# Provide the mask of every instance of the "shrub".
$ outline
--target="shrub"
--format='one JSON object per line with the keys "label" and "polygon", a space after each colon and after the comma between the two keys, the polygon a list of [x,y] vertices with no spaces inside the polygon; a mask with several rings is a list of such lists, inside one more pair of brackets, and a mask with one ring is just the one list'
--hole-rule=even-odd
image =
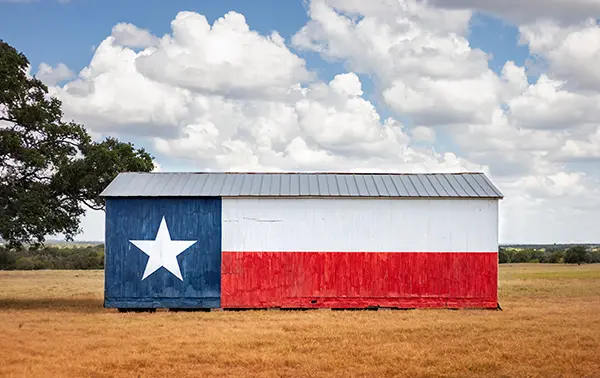
{"label": "shrub", "polygon": [[92,247],[80,248],[77,247],[69,248],[44,247],[36,249],[26,249],[10,250],[0,247],[0,270],[16,269],[21,270],[48,269],[104,269],[104,247],[101,245]]}
{"label": "shrub", "polygon": [[533,251],[524,249],[522,250],[518,250],[514,255],[511,260],[511,262],[518,263],[523,263],[530,262],[532,259],[532,252]]}
{"label": "shrub", "polygon": [[12,270],[16,268],[16,264],[17,256],[11,251],[2,247],[0,247],[0,270]]}
{"label": "shrub", "polygon": [[47,269],[49,268],[45,262],[37,256],[31,257],[22,257],[16,260],[16,270],[34,270]]}
{"label": "shrub", "polygon": [[563,251],[554,251],[549,255],[548,262],[551,263],[559,263],[563,261],[564,253]]}
{"label": "shrub", "polygon": [[594,250],[588,252],[588,262],[591,263],[600,263],[600,250]]}
{"label": "shrub", "polygon": [[529,250],[530,258],[530,262],[539,262],[546,256],[546,252],[542,250]]}

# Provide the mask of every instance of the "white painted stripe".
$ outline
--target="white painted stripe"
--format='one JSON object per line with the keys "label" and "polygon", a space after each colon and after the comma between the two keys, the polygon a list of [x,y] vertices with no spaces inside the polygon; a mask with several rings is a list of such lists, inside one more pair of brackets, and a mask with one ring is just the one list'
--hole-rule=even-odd
{"label": "white painted stripe", "polygon": [[378,252],[496,252],[498,247],[498,200],[448,199],[433,200],[407,199],[342,199],[236,198],[223,198],[222,203],[222,251],[278,251],[283,252],[306,251],[322,252],[351,251]]}

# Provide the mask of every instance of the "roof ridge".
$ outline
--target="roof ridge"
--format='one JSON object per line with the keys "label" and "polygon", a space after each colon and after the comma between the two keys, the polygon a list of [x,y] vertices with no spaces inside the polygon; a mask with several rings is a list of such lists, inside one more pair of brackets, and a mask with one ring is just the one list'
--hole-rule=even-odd
{"label": "roof ridge", "polygon": [[316,174],[327,175],[468,175],[485,174],[481,171],[446,172],[354,172],[332,171],[170,171],[150,172],[126,171],[119,174],[169,174],[173,175],[184,174],[249,174],[253,175],[290,174],[301,174],[312,175]]}

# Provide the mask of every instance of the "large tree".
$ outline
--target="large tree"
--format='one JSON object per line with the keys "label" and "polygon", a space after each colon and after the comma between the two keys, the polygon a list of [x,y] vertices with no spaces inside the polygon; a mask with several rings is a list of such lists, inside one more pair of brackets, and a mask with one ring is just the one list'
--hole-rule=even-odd
{"label": "large tree", "polygon": [[93,141],[81,124],[64,121],[60,101],[48,94],[48,88],[39,80],[26,74],[29,64],[27,57],[0,39],[0,236],[12,247],[28,244],[35,246],[44,242],[47,236],[61,233],[70,241],[79,231],[80,218],[87,208],[104,209],[104,204],[99,194],[118,173],[125,171],[150,171],[154,168],[153,159],[143,148],[137,149],[130,143],[125,143],[111,137],[99,142]]}

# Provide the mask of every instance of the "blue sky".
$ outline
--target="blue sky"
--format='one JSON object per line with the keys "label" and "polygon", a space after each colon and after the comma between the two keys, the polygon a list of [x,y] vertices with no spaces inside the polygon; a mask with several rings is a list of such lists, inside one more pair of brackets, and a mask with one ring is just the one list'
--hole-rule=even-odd
{"label": "blue sky", "polygon": [[157,0],[141,1],[89,1],[73,0],[67,4],[49,0],[40,0],[39,2],[17,3],[0,3],[0,9],[4,15],[4,20],[0,27],[0,33],[3,39],[19,48],[30,58],[32,65],[36,66],[43,61],[52,65],[63,62],[76,71],[86,66],[93,55],[92,48],[108,35],[114,25],[120,22],[128,22],[150,30],[159,36],[170,32],[170,22],[178,12],[186,10],[198,12],[206,16],[210,23],[232,9],[243,14],[252,28],[265,35],[276,29],[284,38],[289,39],[307,20],[305,7],[301,1],[281,1],[273,0],[241,1],[161,1]]}
{"label": "blue sky", "polygon": [[469,43],[474,48],[478,48],[492,55],[489,64],[490,68],[499,73],[507,60],[511,60],[522,67],[525,63],[526,59],[530,56],[528,48],[522,45],[518,45],[519,36],[517,27],[497,17],[495,17],[479,12],[477,12],[471,20],[471,27],[469,35]]}
{"label": "blue sky", "polygon": [[[35,74],[41,62],[53,68],[43,78],[62,103],[65,116],[82,123],[99,138],[110,134],[149,149],[162,170],[356,170],[485,171],[507,196],[501,208],[501,242],[592,241],[597,233],[591,225],[600,213],[600,88],[600,26],[590,16],[600,13],[600,5],[592,2],[545,1],[508,2],[503,6],[492,0],[429,0],[417,6],[415,0],[382,1],[327,0],[185,1],[0,0],[0,37],[28,56]],[[221,31],[206,30],[198,17],[175,19],[184,10],[205,16],[210,26],[230,10],[243,15],[248,28],[259,33],[259,38],[239,29],[239,19],[224,20]],[[83,239],[101,239],[103,214],[95,213],[85,217]],[[118,38],[112,28],[122,22],[133,25]],[[275,30],[286,40],[282,47],[267,37]],[[94,58],[97,64],[86,76],[76,77]],[[189,36],[174,37],[172,23]],[[61,74],[58,65],[65,64],[75,75]],[[360,24],[348,20],[357,13]],[[305,72],[316,75],[309,84]],[[166,34],[173,38],[157,43]]]}
{"label": "blue sky", "polygon": [[[306,5],[303,0],[282,1],[274,0],[257,0],[252,2],[241,0],[224,0],[216,2],[204,2],[186,0],[169,2],[156,0],[140,1],[87,1],[73,0],[67,3],[49,0],[31,2],[0,3],[0,9],[5,16],[0,27],[0,34],[3,39],[25,53],[35,68],[43,61],[53,66],[59,63],[64,63],[76,72],[85,67],[93,56],[93,48],[110,33],[112,27],[119,22],[128,22],[149,30],[159,36],[170,32],[170,21],[181,11],[188,10],[204,14],[210,23],[232,10],[243,14],[251,28],[265,35],[276,29],[287,41],[308,21]],[[491,54],[490,67],[498,73],[506,61],[511,59],[522,66],[529,55],[527,46],[518,46],[518,28],[500,19],[478,12],[471,21],[470,44]],[[336,74],[344,71],[342,64],[324,63],[316,53],[297,51],[298,55],[306,59],[309,67],[318,72],[321,80],[329,80]]]}

